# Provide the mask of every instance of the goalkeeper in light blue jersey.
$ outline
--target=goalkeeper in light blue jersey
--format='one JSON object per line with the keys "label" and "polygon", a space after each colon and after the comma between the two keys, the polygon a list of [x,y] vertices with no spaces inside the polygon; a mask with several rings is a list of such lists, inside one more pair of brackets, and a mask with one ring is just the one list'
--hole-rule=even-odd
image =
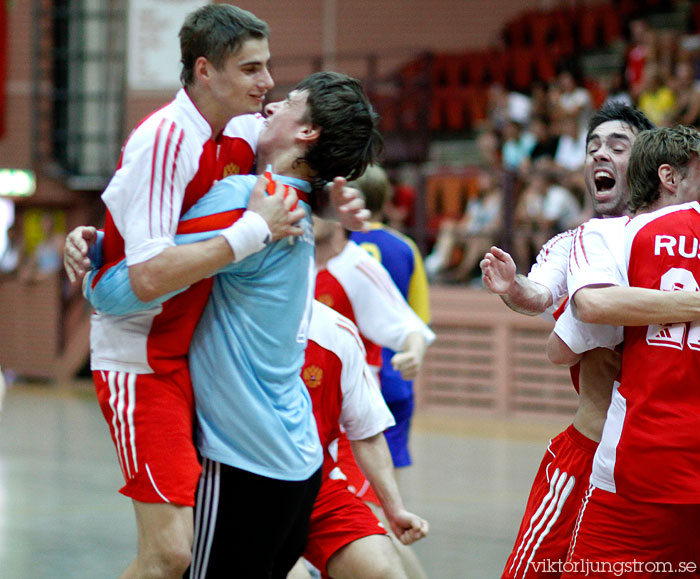
{"label": "goalkeeper in light blue jersey", "polygon": [[[322,186],[337,175],[355,179],[375,159],[381,145],[376,116],[359,83],[343,74],[326,72],[313,74],[295,87],[286,100],[266,106],[268,121],[258,141],[258,164],[271,167],[271,177],[295,193],[307,215],[301,220],[302,236],[275,241],[224,268],[215,276],[210,298],[193,337],[189,357],[197,411],[196,443],[204,464],[195,509],[195,542],[191,577],[234,572],[240,576],[258,576],[267,570],[275,577],[292,566],[303,550],[309,517],[320,482],[322,454],[308,393],[300,375],[313,296],[314,270],[314,243],[310,220],[311,207]],[[221,181],[181,217],[176,244],[191,243],[219,234],[243,214],[256,179],[252,176],[232,176]],[[146,303],[140,302],[132,293],[125,262],[91,275],[84,284],[86,296],[101,313],[120,315],[155,307],[174,294]],[[173,339],[177,339],[177,328],[171,328]]]}

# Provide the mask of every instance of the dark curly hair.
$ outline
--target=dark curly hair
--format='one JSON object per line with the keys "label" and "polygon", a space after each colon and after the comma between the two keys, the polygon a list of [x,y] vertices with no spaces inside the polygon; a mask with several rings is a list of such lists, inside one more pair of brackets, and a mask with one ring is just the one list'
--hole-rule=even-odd
{"label": "dark curly hair", "polygon": [[314,190],[318,189],[338,176],[352,180],[361,176],[369,164],[375,163],[383,147],[383,140],[378,128],[378,117],[358,80],[341,73],[327,71],[314,73],[308,76],[297,85],[294,90],[307,92],[307,109],[310,123],[320,129],[319,139],[305,152],[304,160],[315,174],[313,182]]}
{"label": "dark curly hair", "polygon": [[237,52],[245,41],[252,39],[268,39],[269,31],[268,24],[250,12],[229,4],[210,4],[202,7],[188,15],[179,32],[182,68],[180,78],[184,86],[190,86],[194,80],[194,64],[201,55],[208,59],[218,71],[222,69],[228,56]]}

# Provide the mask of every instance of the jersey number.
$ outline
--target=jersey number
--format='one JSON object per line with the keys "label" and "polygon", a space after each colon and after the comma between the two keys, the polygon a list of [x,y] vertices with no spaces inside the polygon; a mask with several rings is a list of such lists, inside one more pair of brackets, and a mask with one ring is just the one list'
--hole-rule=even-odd
{"label": "jersey number", "polygon": [[[700,350],[700,322],[696,322],[659,325],[649,325],[647,332],[647,344],[654,346],[668,347],[682,350],[685,343],[691,350]],[[659,289],[663,291],[700,291],[698,284],[692,272],[682,268],[671,268],[662,276]]]}

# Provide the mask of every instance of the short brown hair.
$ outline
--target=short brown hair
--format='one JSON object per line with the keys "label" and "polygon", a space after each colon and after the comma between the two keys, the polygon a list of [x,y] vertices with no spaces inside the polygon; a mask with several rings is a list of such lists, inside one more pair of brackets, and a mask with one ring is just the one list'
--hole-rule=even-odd
{"label": "short brown hair", "polygon": [[221,70],[228,56],[237,52],[245,41],[252,39],[266,39],[269,34],[268,24],[250,12],[229,4],[209,4],[198,9],[187,16],[179,32],[182,70],[180,77],[184,86],[190,86],[194,80],[194,64],[201,55],[208,59],[217,70]]}
{"label": "short brown hair", "polygon": [[627,175],[630,191],[629,209],[633,212],[648,207],[657,201],[660,195],[660,180],[658,174],[658,167],[666,163],[679,171],[681,175],[685,175],[689,161],[695,156],[700,155],[700,133],[696,128],[681,125],[671,128],[666,127],[646,130],[639,133],[633,144],[627,171]]}

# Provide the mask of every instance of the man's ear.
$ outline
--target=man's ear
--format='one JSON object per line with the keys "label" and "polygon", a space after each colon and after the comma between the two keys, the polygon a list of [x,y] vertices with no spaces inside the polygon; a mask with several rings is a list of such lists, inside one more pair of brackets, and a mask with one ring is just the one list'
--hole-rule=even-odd
{"label": "man's ear", "polygon": [[307,124],[300,128],[297,134],[298,138],[306,145],[312,144],[313,142],[317,141],[320,136],[321,131],[320,127],[311,125],[312,124]]}
{"label": "man's ear", "polygon": [[678,181],[678,175],[675,169],[670,164],[663,164],[659,166],[657,173],[662,187],[672,194],[675,194]]}
{"label": "man's ear", "polygon": [[206,57],[201,56],[196,59],[193,68],[194,77],[202,81],[207,82],[210,80],[210,74],[211,64]]}

